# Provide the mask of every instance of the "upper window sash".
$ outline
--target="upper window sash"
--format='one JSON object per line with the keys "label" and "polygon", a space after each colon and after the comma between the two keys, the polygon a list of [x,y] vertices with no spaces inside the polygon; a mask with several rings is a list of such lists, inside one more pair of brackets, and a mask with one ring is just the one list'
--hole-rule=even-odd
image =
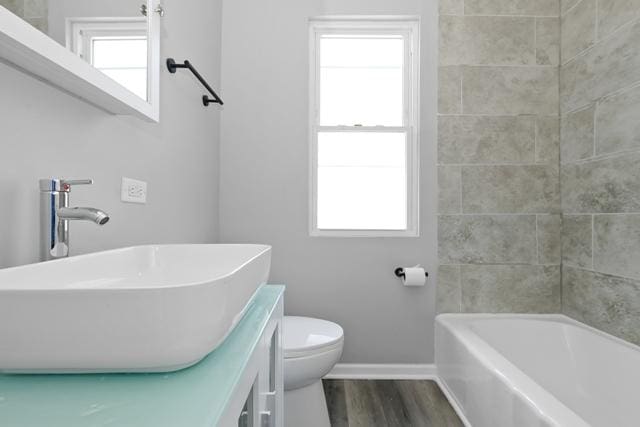
{"label": "upper window sash", "polygon": [[79,18],[67,18],[65,31],[66,45],[71,51],[80,56],[87,55],[91,39],[95,37],[106,37],[110,36],[119,37],[124,36],[143,37],[147,37],[148,24],[146,18],[120,17],[107,18],[81,17]]}
{"label": "upper window sash", "polygon": [[350,126],[346,125],[324,126],[316,125],[313,130],[317,132],[324,132],[328,131],[333,132],[370,132],[372,133],[389,132],[393,133],[410,131],[413,128],[410,126],[364,126],[354,125]]}
{"label": "upper window sash", "polygon": [[321,124],[321,98],[320,94],[321,76],[321,41],[324,36],[350,35],[364,37],[400,36],[404,42],[403,57],[402,122],[400,126],[409,127],[418,121],[413,107],[414,103],[413,96],[414,90],[413,86],[418,68],[414,61],[414,52],[417,48],[418,21],[414,19],[398,20],[394,22],[358,21],[351,21],[347,20],[341,21],[313,20],[310,30],[314,45],[313,50],[315,54],[311,71],[311,80],[314,84],[314,107],[312,113],[312,123],[318,128],[327,126],[344,128],[351,127],[356,127],[361,130],[365,128],[388,127],[384,125],[367,123],[345,123],[326,125]]}

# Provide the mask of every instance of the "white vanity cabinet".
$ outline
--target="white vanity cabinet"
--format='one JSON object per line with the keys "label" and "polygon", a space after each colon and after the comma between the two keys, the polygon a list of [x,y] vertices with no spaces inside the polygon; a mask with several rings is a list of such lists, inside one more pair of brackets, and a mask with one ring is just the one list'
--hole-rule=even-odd
{"label": "white vanity cabinet", "polygon": [[252,354],[233,394],[230,403],[218,425],[226,427],[283,427],[283,370],[282,329],[283,307],[282,298],[280,298],[274,309]]}

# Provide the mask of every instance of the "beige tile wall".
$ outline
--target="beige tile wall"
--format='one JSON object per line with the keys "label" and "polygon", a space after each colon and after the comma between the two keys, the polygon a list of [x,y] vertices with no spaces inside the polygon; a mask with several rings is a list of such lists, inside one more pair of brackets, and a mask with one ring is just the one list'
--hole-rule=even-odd
{"label": "beige tile wall", "polygon": [[26,21],[38,29],[46,33],[48,30],[48,0],[0,0],[0,5],[6,8]]}
{"label": "beige tile wall", "polygon": [[440,10],[440,72],[438,160],[440,185],[438,310],[442,312],[563,312],[580,320],[640,345],[640,0],[536,0],[442,0]]}
{"label": "beige tile wall", "polygon": [[570,316],[640,345],[640,0],[562,0],[562,32],[561,101],[562,126],[561,149],[561,178],[563,221],[563,311]]}
{"label": "beige tile wall", "polygon": [[559,174],[559,91],[560,31],[559,0],[441,0],[440,17],[438,158],[440,195],[439,216],[439,259],[438,311],[443,312],[560,312],[561,228]]}

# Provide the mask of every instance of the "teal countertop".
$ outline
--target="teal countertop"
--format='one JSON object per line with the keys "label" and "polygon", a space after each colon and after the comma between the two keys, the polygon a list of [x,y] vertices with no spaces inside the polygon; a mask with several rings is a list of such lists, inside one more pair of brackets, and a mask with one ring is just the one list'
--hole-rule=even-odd
{"label": "teal countertop", "polygon": [[0,426],[23,427],[87,427],[91,426],[180,427],[215,426],[222,415],[253,351],[272,313],[284,290],[284,286],[270,285],[261,288],[252,299],[250,308],[223,344],[196,365],[174,373],[132,374],[19,375],[0,375]]}

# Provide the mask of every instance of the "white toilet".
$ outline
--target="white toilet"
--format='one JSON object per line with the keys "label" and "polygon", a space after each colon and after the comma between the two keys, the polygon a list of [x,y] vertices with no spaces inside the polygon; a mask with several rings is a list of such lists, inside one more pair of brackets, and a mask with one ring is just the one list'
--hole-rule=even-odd
{"label": "white toilet", "polygon": [[330,427],[326,402],[321,380],[334,366],[339,360],[342,354],[344,337],[343,330],[339,325],[325,320],[304,317],[290,316],[284,316],[283,328],[284,376],[285,393],[284,398],[285,427]]}

